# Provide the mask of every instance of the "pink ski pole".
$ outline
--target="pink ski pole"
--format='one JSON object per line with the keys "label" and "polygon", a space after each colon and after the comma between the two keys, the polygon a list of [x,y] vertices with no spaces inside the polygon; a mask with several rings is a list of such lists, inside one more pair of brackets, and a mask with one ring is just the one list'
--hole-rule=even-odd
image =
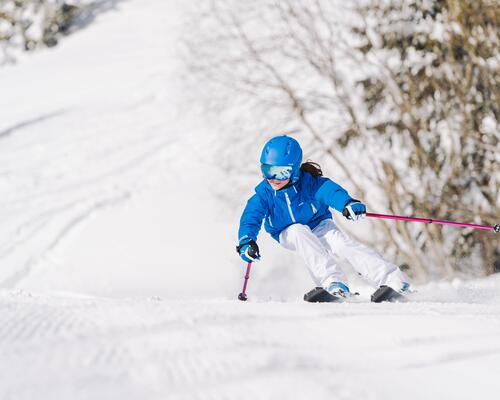
{"label": "pink ski pole", "polygon": [[246,291],[248,280],[250,276],[251,262],[248,262],[246,269],[246,271],[242,292],[238,294],[238,299],[242,301],[246,301],[247,299]]}
{"label": "pink ski pole", "polygon": [[493,226],[474,224],[465,223],[435,219],[425,218],[408,217],[404,216],[390,215],[371,213],[366,213],[367,218],[368,217],[386,219],[390,219],[407,221],[439,224],[442,225],[449,225],[463,227],[468,227],[478,229],[492,230],[497,233],[500,232],[500,225],[498,224]]}

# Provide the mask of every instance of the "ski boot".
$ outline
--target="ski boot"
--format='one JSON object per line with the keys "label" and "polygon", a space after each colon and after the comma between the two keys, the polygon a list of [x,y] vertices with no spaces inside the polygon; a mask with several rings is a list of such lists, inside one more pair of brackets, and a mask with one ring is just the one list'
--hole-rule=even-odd
{"label": "ski boot", "polygon": [[326,288],[327,292],[333,296],[338,297],[344,299],[350,296],[351,294],[349,288],[344,284],[340,282],[331,282],[327,289]]}

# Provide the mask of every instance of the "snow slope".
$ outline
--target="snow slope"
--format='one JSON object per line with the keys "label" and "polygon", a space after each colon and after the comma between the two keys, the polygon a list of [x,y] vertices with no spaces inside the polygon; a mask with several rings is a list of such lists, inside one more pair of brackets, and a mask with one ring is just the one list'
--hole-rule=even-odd
{"label": "snow slope", "polygon": [[159,298],[118,300],[102,298],[8,292],[0,294],[0,396],[4,400],[41,398],[52,399],[302,399],[320,398],[343,399],[442,399],[496,398],[500,385],[498,378],[500,355],[500,305],[499,298],[500,280],[496,279],[461,289],[471,296],[490,296],[489,289],[497,295],[494,303],[451,303],[423,302],[404,304],[309,304],[298,302],[242,302],[225,300],[191,301],[163,301]]}
{"label": "snow slope", "polygon": [[[0,285],[4,288],[54,289],[113,295],[134,290],[149,293],[152,287],[163,287],[163,295],[181,285],[178,280],[186,278],[186,272],[175,274],[191,265],[191,273],[202,272],[201,259],[192,249],[196,246],[198,253],[230,254],[226,249],[234,244],[234,232],[227,236],[228,221],[221,221],[210,192],[210,180],[193,170],[203,170],[215,179],[217,171],[200,158],[204,144],[201,128],[184,114],[186,110],[180,106],[179,62],[177,55],[178,29],[182,21],[177,1],[112,1],[116,8],[98,16],[94,24],[66,39],[56,48],[24,57],[18,65],[0,70],[0,243]],[[232,255],[220,260],[220,270],[233,270]],[[109,221],[108,211],[123,211],[117,221]],[[170,279],[156,279],[170,267]],[[210,239],[192,241],[193,230],[199,236]],[[79,230],[90,225],[91,232],[87,235]],[[225,275],[219,275],[223,285]],[[216,235],[223,238],[215,242]]]}
{"label": "snow slope", "polygon": [[17,65],[0,70],[0,400],[16,399],[259,399],[323,397],[345,399],[453,398],[494,397],[500,388],[497,378],[500,362],[500,277],[466,283],[436,284],[421,288],[413,304],[367,304],[370,289],[354,279],[353,288],[362,292],[360,304],[320,305],[305,304],[299,300],[311,284],[301,262],[263,236],[260,242],[264,260],[253,268],[247,304],[234,300],[242,285],[243,269],[234,249],[238,213],[221,203],[210,187],[226,175],[210,163],[214,129],[192,114],[183,100],[177,44],[184,15],[181,0],[105,0],[112,8],[96,17],[95,23],[62,41],[56,48],[24,56]]}

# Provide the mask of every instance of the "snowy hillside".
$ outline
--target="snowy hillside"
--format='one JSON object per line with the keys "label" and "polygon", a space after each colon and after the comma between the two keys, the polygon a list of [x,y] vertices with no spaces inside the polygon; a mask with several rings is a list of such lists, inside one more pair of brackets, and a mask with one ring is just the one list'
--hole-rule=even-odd
{"label": "snowy hillside", "polygon": [[361,292],[360,303],[333,305],[304,304],[300,298],[312,285],[301,262],[263,236],[260,244],[264,258],[252,271],[247,304],[236,301],[243,279],[242,265],[234,250],[238,214],[219,201],[212,184],[226,175],[214,165],[211,151],[214,132],[184,101],[177,45],[184,16],[181,0],[127,0],[114,2],[110,10],[97,16],[94,23],[63,40],[58,47],[22,56],[18,64],[0,70],[0,400],[57,399],[306,399],[317,398],[364,399],[493,398],[500,388],[497,378],[500,362],[500,277],[476,281],[435,284],[420,288],[411,304],[369,304],[370,289],[355,279],[352,287]]}
{"label": "snowy hillside", "polygon": [[[181,114],[176,52],[178,26],[183,22],[175,1],[117,2],[115,9],[100,15],[90,28],[72,35],[56,48],[27,56],[18,65],[0,70],[0,212],[2,223],[0,229],[0,282],[3,288],[59,289],[110,295],[126,292],[163,288],[162,295],[181,286],[179,281],[188,279],[202,259],[190,251],[193,245],[201,252],[209,252],[218,246],[217,253],[228,254],[227,247],[233,246],[234,234],[218,241],[207,240],[191,242],[192,231],[205,238],[229,228],[215,219],[216,210],[210,195],[210,179],[216,179],[215,175],[199,156],[205,144],[199,127]],[[198,170],[204,170],[211,177],[201,179]],[[231,257],[219,260],[222,270]],[[167,272],[170,279],[160,279]],[[221,287],[225,278],[220,274]]]}

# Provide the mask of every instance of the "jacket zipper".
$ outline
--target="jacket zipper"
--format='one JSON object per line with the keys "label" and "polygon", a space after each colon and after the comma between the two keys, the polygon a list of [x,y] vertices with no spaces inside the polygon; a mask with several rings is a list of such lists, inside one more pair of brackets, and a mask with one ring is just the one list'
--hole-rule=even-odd
{"label": "jacket zipper", "polygon": [[288,193],[285,192],[285,196],[288,208],[289,214],[291,218],[293,223],[296,223],[296,221],[292,211],[290,199],[289,198]]}

